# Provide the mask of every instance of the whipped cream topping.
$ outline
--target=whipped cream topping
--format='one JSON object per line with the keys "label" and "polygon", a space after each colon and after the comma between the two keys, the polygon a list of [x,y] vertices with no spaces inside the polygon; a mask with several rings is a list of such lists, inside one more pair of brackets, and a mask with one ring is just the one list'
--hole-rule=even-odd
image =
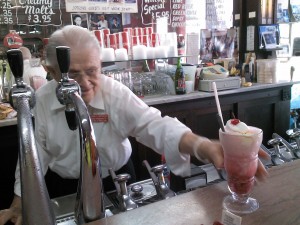
{"label": "whipped cream topping", "polygon": [[235,119],[231,119],[227,121],[225,128],[226,132],[230,132],[242,134],[247,134],[249,132],[249,128],[245,123],[240,121],[241,120]]}

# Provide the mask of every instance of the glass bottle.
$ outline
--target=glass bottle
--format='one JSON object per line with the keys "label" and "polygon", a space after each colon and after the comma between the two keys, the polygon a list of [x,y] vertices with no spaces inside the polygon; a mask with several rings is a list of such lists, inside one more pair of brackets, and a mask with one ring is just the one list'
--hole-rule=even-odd
{"label": "glass bottle", "polygon": [[146,58],[143,62],[142,71],[143,72],[150,72],[150,69]]}
{"label": "glass bottle", "polygon": [[183,68],[181,64],[181,60],[179,56],[177,63],[177,66],[175,74],[175,93],[179,95],[180,94],[185,94],[186,92],[185,76],[183,70]]}
{"label": "glass bottle", "polygon": [[3,103],[4,102],[8,102],[9,100],[9,95],[10,87],[8,78],[7,73],[7,69],[6,65],[7,66],[6,62],[3,62],[2,65],[2,91],[1,95]]}

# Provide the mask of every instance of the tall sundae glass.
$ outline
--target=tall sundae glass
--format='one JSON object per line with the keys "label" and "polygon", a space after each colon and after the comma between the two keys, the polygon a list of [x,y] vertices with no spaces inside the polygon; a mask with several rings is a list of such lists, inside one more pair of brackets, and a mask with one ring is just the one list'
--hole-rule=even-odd
{"label": "tall sundae glass", "polygon": [[226,122],[225,132],[220,129],[219,132],[219,137],[224,153],[224,164],[227,176],[228,187],[232,195],[224,197],[223,204],[224,208],[234,213],[244,214],[253,212],[259,208],[259,204],[256,199],[249,197],[253,189],[255,178],[254,179],[258,164],[258,153],[262,141],[263,133],[261,129],[249,126],[237,119],[232,119]]}

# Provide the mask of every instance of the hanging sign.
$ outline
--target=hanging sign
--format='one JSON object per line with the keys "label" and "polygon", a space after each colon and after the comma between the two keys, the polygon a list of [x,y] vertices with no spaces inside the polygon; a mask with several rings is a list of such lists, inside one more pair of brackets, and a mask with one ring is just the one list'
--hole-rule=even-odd
{"label": "hanging sign", "polygon": [[22,46],[23,45],[23,41],[21,37],[17,34],[15,30],[11,30],[4,38],[3,40],[3,44],[5,47],[12,48],[18,48]]}
{"label": "hanging sign", "polygon": [[13,16],[12,9],[11,0],[0,0],[0,25],[3,24],[7,25],[12,24],[13,24]]}
{"label": "hanging sign", "polygon": [[[60,3],[58,6],[58,11],[54,9],[54,0],[33,1],[29,0],[18,0],[17,3],[17,8],[18,6],[16,13],[17,20],[17,24],[22,25],[37,25],[37,24],[42,26],[53,25],[61,25],[62,23],[61,18]],[[43,4],[40,3],[43,2]]]}
{"label": "hanging sign", "polygon": [[168,24],[172,27],[184,27],[185,25],[185,5],[184,0],[142,0],[141,11],[141,16],[143,25],[149,25],[156,24],[158,19],[163,17],[167,18]]}
{"label": "hanging sign", "polygon": [[45,0],[41,1],[25,0],[0,0],[0,24],[6,24],[29,25],[38,25],[42,26],[53,25],[62,25],[60,5],[60,0]]}
{"label": "hanging sign", "polygon": [[232,26],[232,5],[228,4],[226,0],[206,0],[206,28],[211,29],[217,29],[228,28]]}
{"label": "hanging sign", "polygon": [[65,0],[66,2],[66,11],[69,12],[99,12],[120,13],[137,13],[138,11],[137,4],[137,0],[96,0],[92,1],[80,0]]}

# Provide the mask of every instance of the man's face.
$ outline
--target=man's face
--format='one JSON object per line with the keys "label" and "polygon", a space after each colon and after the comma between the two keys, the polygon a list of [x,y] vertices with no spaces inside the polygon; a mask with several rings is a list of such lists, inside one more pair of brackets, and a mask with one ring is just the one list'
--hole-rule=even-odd
{"label": "man's face", "polygon": [[93,99],[98,89],[100,84],[99,79],[101,68],[100,56],[98,51],[94,49],[88,49],[90,50],[82,49],[74,50],[72,49],[70,57],[69,77],[77,81],[80,86],[83,100],[87,104]]}

